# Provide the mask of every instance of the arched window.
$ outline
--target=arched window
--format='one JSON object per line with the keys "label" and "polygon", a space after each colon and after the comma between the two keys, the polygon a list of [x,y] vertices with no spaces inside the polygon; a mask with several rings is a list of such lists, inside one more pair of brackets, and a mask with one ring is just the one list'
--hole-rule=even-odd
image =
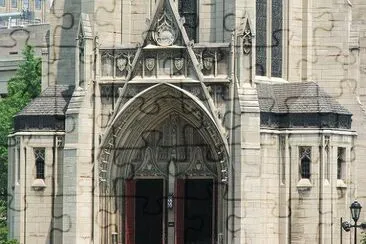
{"label": "arched window", "polygon": [[36,170],[36,179],[45,179],[45,149],[43,148],[35,148],[34,151],[35,158]]}
{"label": "arched window", "polygon": [[311,175],[311,147],[301,147],[299,148],[300,164],[299,170],[300,178],[303,179],[310,179]]}
{"label": "arched window", "polygon": [[263,76],[282,77],[283,45],[283,0],[256,0],[256,75]]}

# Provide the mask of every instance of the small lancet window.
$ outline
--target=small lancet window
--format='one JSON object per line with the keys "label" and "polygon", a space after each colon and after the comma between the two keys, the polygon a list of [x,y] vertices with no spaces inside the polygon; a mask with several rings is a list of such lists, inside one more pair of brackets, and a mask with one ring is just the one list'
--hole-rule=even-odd
{"label": "small lancet window", "polygon": [[325,174],[325,179],[329,180],[330,178],[330,158],[329,153],[330,155],[330,150],[329,146],[330,140],[329,136],[325,136],[325,141],[324,154],[324,158]]}
{"label": "small lancet window", "polygon": [[43,148],[35,148],[34,151],[35,158],[36,170],[36,179],[45,179],[45,149]]}
{"label": "small lancet window", "polygon": [[188,36],[190,40],[197,42],[197,29],[198,25],[197,4],[197,0],[181,0],[179,1],[179,5],[178,7],[180,16],[185,18],[185,21],[184,26]]}
{"label": "small lancet window", "polygon": [[301,179],[310,179],[311,175],[311,147],[300,147],[299,150],[300,167],[299,171]]}
{"label": "small lancet window", "polygon": [[344,180],[345,176],[346,167],[345,152],[346,151],[345,148],[340,147],[338,148],[337,159],[337,179],[340,180]]}

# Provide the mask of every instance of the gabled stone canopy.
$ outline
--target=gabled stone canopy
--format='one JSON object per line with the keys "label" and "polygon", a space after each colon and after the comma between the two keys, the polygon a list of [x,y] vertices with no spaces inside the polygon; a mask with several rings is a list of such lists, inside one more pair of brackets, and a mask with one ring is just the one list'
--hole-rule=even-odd
{"label": "gabled stone canopy", "polygon": [[148,20],[148,27],[146,31],[142,33],[143,39],[137,50],[132,62],[130,70],[128,73],[126,80],[130,80],[136,72],[137,63],[141,62],[144,52],[149,54],[146,56],[153,55],[148,53],[149,51],[156,52],[156,49],[163,48],[166,52],[170,49],[174,49],[175,53],[182,47],[181,53],[187,53],[187,57],[192,64],[194,70],[195,76],[199,81],[203,81],[203,75],[200,69],[200,65],[192,48],[193,44],[190,40],[183,25],[184,19],[180,18],[178,11],[172,0],[159,0],[156,7],[151,20]]}

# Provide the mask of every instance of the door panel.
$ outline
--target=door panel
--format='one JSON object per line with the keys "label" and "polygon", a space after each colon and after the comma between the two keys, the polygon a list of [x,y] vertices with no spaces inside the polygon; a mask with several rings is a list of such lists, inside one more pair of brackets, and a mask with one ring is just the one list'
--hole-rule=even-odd
{"label": "door panel", "polygon": [[135,244],[135,234],[134,230],[135,220],[135,194],[136,182],[133,180],[126,180],[125,185],[126,190],[125,191],[125,209],[126,213],[125,220],[125,243],[128,244]]}
{"label": "door panel", "polygon": [[213,180],[199,179],[201,180],[186,180],[185,185],[184,220],[184,244],[213,244],[213,233],[214,235],[213,224],[214,215],[213,208],[213,195],[214,197]]}
{"label": "door panel", "polygon": [[135,244],[144,244],[148,243],[153,244],[163,244],[163,216],[164,212],[163,205],[163,188],[164,190],[163,180],[147,180],[137,180],[136,183],[135,211]]}
{"label": "door panel", "polygon": [[184,187],[185,189],[185,180],[183,179],[177,179],[176,182],[176,187],[175,192],[176,200],[175,211],[176,227],[175,232],[176,230],[175,236],[176,244],[184,244],[184,209],[185,195],[184,197],[185,192]]}
{"label": "door panel", "polygon": [[[214,243],[216,216],[215,208],[216,202],[216,192],[212,179],[191,179],[185,180],[181,179],[177,179],[175,189],[175,204],[174,208],[175,214],[175,244],[210,244]],[[164,211],[164,181],[159,179],[141,179],[126,181],[126,190],[125,209],[126,213],[125,224],[125,244],[160,244],[167,243],[162,239],[165,234],[164,227],[164,221],[167,221]]]}

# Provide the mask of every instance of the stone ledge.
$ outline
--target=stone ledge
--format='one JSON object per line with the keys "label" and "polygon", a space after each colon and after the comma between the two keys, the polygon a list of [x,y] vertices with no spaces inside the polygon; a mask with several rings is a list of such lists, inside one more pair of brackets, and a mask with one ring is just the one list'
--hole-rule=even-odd
{"label": "stone ledge", "polygon": [[343,180],[341,179],[337,179],[336,186],[338,188],[342,189],[346,189],[347,187],[347,186]]}
{"label": "stone ledge", "polygon": [[300,181],[298,182],[296,186],[298,189],[299,190],[310,190],[312,187],[312,185],[309,179],[300,179]]}
{"label": "stone ledge", "polygon": [[33,190],[38,191],[44,190],[47,187],[43,179],[35,179],[32,184],[31,186]]}

